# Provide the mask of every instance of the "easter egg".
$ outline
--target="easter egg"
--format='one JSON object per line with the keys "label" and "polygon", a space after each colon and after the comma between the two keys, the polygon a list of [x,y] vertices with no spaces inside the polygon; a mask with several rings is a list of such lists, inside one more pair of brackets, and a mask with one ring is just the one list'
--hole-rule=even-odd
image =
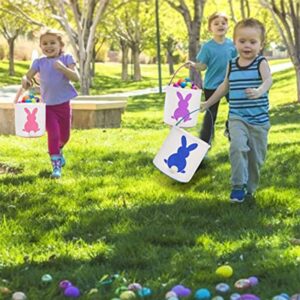
{"label": "easter egg", "polygon": [[15,292],[12,296],[12,300],[25,300],[27,299],[26,295],[22,292]]}
{"label": "easter egg", "polygon": [[176,296],[171,296],[173,297],[168,298],[168,300],[178,300],[180,299]]}
{"label": "easter egg", "polygon": [[0,286],[0,294],[7,295],[5,294],[10,294],[11,292],[11,290],[6,287]]}
{"label": "easter egg", "polygon": [[202,289],[198,289],[195,293],[195,298],[198,300],[209,300],[211,298],[211,294],[209,290],[205,288],[200,288]]}
{"label": "easter egg", "polygon": [[52,281],[53,279],[51,275],[49,274],[45,274],[41,277],[41,281],[45,283],[48,283]]}
{"label": "easter egg", "polygon": [[141,288],[143,289],[138,290],[138,294],[141,298],[142,297],[150,296],[152,293],[151,289],[146,287]]}
{"label": "easter egg", "polygon": [[141,284],[137,283],[132,283],[128,285],[128,289],[134,291],[136,291],[142,288]]}
{"label": "easter egg", "polygon": [[191,82],[187,82],[186,85],[186,87],[191,88],[192,87],[192,83]]}
{"label": "easter egg", "polygon": [[166,299],[172,298],[173,297],[177,297],[177,295],[174,291],[170,291],[166,293],[165,298]]}
{"label": "easter egg", "polygon": [[187,77],[188,78],[185,78],[186,83],[187,82],[191,82],[191,79]]}
{"label": "easter egg", "polygon": [[239,289],[243,290],[241,289],[246,289],[250,287],[251,285],[250,281],[248,280],[250,279],[239,279],[239,280],[235,282],[234,287],[235,285],[235,288]]}
{"label": "easter egg", "polygon": [[249,282],[250,282],[251,286],[254,286],[258,284],[258,278],[254,276],[252,276],[248,278]]}
{"label": "easter egg", "polygon": [[132,300],[136,298],[136,296],[134,292],[132,291],[125,291],[120,294],[120,299],[123,300]]}
{"label": "easter egg", "polygon": [[240,298],[240,294],[238,293],[234,293],[230,295],[230,300],[239,300]]}
{"label": "easter egg", "polygon": [[68,287],[64,290],[64,294],[66,297],[75,298],[79,297],[80,296],[80,292],[78,288],[74,286],[70,286]]}
{"label": "easter egg", "polygon": [[225,299],[221,296],[216,296],[211,299],[213,300],[223,300]]}
{"label": "easter egg", "polygon": [[228,284],[224,283],[220,283],[216,285],[216,291],[222,293],[226,293],[230,290],[230,286]]}
{"label": "easter egg", "polygon": [[289,295],[285,293],[281,293],[279,296],[283,297],[287,300],[291,299],[290,298]]}
{"label": "easter egg", "polygon": [[290,298],[286,298],[280,295],[276,295],[278,296],[275,296],[271,299],[274,300],[286,300]]}
{"label": "easter egg", "polygon": [[295,294],[289,299],[294,300],[300,300],[300,294]]}
{"label": "easter egg", "polygon": [[233,269],[228,265],[225,265],[218,267],[216,271],[216,274],[221,277],[227,278],[231,277],[233,273]]}
{"label": "easter egg", "polygon": [[72,283],[70,281],[66,280],[62,280],[59,284],[59,287],[62,289],[66,289],[68,287],[72,286]]}
{"label": "easter egg", "polygon": [[184,80],[183,82],[180,83],[180,86],[183,88],[185,88],[187,84]]}
{"label": "easter egg", "polygon": [[182,285],[177,285],[172,288],[173,293],[174,291],[178,297],[186,297],[190,295],[191,294],[191,290]]}
{"label": "easter egg", "polygon": [[260,300],[260,298],[253,294],[244,294],[240,296],[239,300]]}

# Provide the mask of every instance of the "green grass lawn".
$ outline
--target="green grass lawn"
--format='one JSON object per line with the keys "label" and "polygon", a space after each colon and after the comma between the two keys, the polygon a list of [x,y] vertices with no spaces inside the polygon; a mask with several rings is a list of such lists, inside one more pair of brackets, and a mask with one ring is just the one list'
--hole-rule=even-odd
{"label": "green grass lawn", "polygon": [[[231,205],[228,199],[230,191],[230,167],[228,159],[228,143],[223,134],[227,110],[226,103],[222,102],[216,126],[215,141],[209,155],[210,159],[207,168],[200,170],[188,184],[181,184],[167,177],[154,167],[152,161],[169,132],[168,127],[162,123],[164,95],[153,95],[130,98],[128,106],[123,116],[122,128],[116,129],[73,130],[71,140],[65,150],[67,160],[62,179],[57,181],[49,180],[50,166],[46,146],[46,138],[28,139],[12,136],[0,136],[0,155],[1,169],[8,171],[0,176],[0,286],[5,286],[14,291],[21,290],[32,300],[54,300],[65,299],[57,284],[63,279],[68,279],[80,288],[82,295],[81,299],[107,300],[117,298],[116,288],[132,282],[138,282],[152,289],[154,294],[148,300],[163,300],[165,294],[173,285],[182,284],[194,290],[204,287],[210,289],[215,296],[215,285],[223,281],[229,283],[233,292],[238,291],[232,286],[236,280],[254,275],[259,278],[259,284],[247,291],[259,295],[262,300],[270,300],[277,294],[285,292],[291,295],[300,292],[300,243],[300,211],[299,172],[300,140],[299,105],[294,102],[296,98],[296,88],[294,70],[288,70],[276,74],[271,92],[271,128],[267,161],[262,169],[261,184],[254,200],[238,205]],[[230,279],[219,279],[214,272],[220,264],[230,264],[235,273]],[[117,274],[122,276],[111,285],[105,286],[98,283],[103,276]],[[47,273],[52,275],[54,282],[47,284],[41,282],[41,276]],[[187,130],[196,135],[200,127]],[[11,295],[0,295],[0,299],[11,299]],[[88,293],[97,286],[99,291],[94,294]]]}

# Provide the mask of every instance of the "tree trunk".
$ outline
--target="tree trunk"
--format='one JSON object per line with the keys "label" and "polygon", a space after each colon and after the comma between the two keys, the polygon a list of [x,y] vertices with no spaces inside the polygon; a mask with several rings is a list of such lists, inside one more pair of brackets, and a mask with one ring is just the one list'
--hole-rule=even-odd
{"label": "tree trunk", "polygon": [[167,60],[169,67],[169,73],[171,76],[174,72],[174,61],[172,53],[169,51],[167,51]]}
{"label": "tree trunk", "polygon": [[10,76],[14,76],[15,75],[14,64],[14,46],[15,38],[11,38],[8,40],[9,50],[9,74]]}
{"label": "tree trunk", "polygon": [[128,57],[129,49],[128,45],[124,43],[124,44],[121,45],[122,57],[121,62],[122,60],[122,74],[121,78],[123,81],[127,81],[128,79]]}
{"label": "tree trunk", "polygon": [[296,77],[297,91],[297,102],[299,102],[300,104],[300,65],[296,65],[298,66],[295,66]]}
{"label": "tree trunk", "polygon": [[140,81],[141,79],[141,72],[139,59],[140,51],[138,46],[135,46],[131,48],[132,50],[132,56],[133,60],[134,70],[133,80],[136,81]]}

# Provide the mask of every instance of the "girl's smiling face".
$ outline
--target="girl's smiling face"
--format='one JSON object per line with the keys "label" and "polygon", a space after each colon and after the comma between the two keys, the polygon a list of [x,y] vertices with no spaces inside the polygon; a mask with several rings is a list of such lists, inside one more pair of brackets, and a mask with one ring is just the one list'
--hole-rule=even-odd
{"label": "girl's smiling face", "polygon": [[262,48],[261,32],[260,29],[252,27],[242,27],[237,29],[234,40],[235,45],[239,54],[241,58],[251,61],[252,60],[258,55]]}
{"label": "girl's smiling face", "polygon": [[40,40],[40,46],[43,53],[45,55],[50,58],[58,57],[60,55],[62,48],[62,46],[57,36],[52,34],[47,34],[43,36],[42,36]]}

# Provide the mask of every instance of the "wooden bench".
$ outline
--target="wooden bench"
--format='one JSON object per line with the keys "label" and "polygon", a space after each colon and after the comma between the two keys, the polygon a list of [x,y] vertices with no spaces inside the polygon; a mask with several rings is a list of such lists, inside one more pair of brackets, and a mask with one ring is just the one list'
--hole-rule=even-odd
{"label": "wooden bench", "polygon": [[[79,96],[71,101],[72,113],[72,129],[79,129],[102,128],[118,128],[121,124],[121,116],[124,111],[127,104],[127,97],[121,96],[110,96],[100,95],[98,96]],[[15,129],[14,104],[8,100],[0,101],[0,134],[15,134]]]}

